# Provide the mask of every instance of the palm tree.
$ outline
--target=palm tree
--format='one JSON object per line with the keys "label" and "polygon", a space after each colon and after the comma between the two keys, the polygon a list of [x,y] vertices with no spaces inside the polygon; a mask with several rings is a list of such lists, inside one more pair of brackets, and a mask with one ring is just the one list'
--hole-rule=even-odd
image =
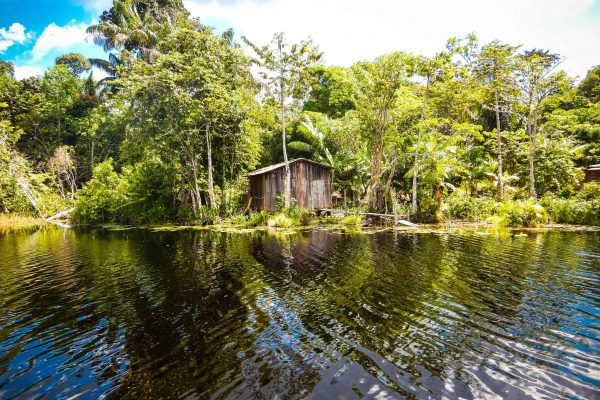
{"label": "palm tree", "polygon": [[134,1],[128,0],[122,1],[116,0],[113,7],[107,15],[97,24],[90,25],[85,32],[91,35],[95,44],[102,46],[105,51],[118,50],[124,49],[132,52],[138,57],[151,62],[159,54],[155,47],[158,42],[158,36],[153,30],[154,20],[150,17],[145,18],[139,15]]}
{"label": "palm tree", "polygon": [[180,16],[187,16],[188,14],[180,0],[115,0],[111,9],[103,13],[98,24],[94,24],[88,27],[86,32],[92,36],[94,43],[100,45],[107,52],[114,50],[127,50],[133,53],[135,57],[151,62],[160,54],[156,48],[159,41],[158,30],[172,27]]}

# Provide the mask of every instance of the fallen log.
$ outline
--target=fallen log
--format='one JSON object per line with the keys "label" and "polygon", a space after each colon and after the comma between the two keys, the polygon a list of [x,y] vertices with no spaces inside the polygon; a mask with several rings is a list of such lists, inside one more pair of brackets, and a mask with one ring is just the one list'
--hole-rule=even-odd
{"label": "fallen log", "polygon": [[343,215],[363,215],[369,217],[374,217],[384,219],[382,218],[390,219],[394,219],[396,224],[398,224],[410,227],[418,227],[418,225],[409,221],[399,218],[405,218],[408,216],[404,215],[383,214],[379,213],[359,212],[355,212],[335,209],[324,208],[317,211],[319,212],[323,212],[331,214],[337,213]]}
{"label": "fallen log", "polygon": [[71,208],[71,209],[66,210],[58,213],[50,217],[46,218],[46,221],[50,222],[51,221],[56,219],[60,219],[67,216],[73,212],[75,208]]}
{"label": "fallen log", "polygon": [[414,223],[404,220],[396,220],[397,224],[398,224],[410,227],[418,227],[418,225]]}

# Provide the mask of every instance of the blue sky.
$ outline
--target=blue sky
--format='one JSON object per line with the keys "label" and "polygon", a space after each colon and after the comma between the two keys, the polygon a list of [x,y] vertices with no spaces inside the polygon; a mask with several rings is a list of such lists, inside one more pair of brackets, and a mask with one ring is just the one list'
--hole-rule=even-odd
{"label": "blue sky", "polygon": [[[325,52],[327,64],[349,65],[358,60],[371,59],[386,52],[400,50],[430,55],[442,49],[447,38],[475,32],[483,43],[496,39],[527,48],[547,48],[564,56],[563,68],[573,75],[583,76],[588,69],[600,63],[600,0],[450,0],[184,0],[186,7],[204,22],[221,30],[230,26],[256,43],[266,43],[274,32],[285,31],[293,41],[311,35]],[[18,78],[42,73],[58,55],[74,51],[80,52],[89,57],[106,57],[101,48],[86,40],[85,27],[96,20],[101,11],[110,7],[111,0],[0,0],[0,58],[14,62]]]}
{"label": "blue sky", "polygon": [[18,78],[42,73],[48,66],[53,65],[55,57],[65,53],[73,51],[80,52],[89,57],[106,57],[101,48],[90,42],[85,41],[85,27],[98,18],[99,13],[98,7],[101,3],[92,1],[68,0],[55,1],[47,0],[34,1],[18,0],[0,0],[0,58],[13,62],[16,67],[16,74]]}

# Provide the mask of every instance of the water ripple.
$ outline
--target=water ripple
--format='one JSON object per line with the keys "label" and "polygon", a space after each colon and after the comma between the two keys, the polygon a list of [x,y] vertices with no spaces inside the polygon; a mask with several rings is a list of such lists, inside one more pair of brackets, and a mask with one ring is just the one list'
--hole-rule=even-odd
{"label": "water ripple", "polygon": [[564,232],[529,233],[526,237],[507,234],[341,234],[318,230],[294,235],[199,232],[151,233],[146,231],[86,232],[47,230],[29,234],[19,233],[0,236],[0,398],[317,398],[466,398],[563,399],[600,397],[600,234]]}

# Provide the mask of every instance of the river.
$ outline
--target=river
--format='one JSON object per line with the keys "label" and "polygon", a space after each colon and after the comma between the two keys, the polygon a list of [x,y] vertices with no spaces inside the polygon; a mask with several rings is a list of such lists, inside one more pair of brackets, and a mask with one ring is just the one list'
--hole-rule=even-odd
{"label": "river", "polygon": [[174,398],[323,399],[382,398],[510,398],[584,399],[600,398],[600,232],[461,233],[353,233],[319,230],[297,233],[229,233],[205,231],[152,232],[148,230],[92,231],[46,229],[33,232],[16,232],[0,235],[0,398],[91,398],[169,399]]}

